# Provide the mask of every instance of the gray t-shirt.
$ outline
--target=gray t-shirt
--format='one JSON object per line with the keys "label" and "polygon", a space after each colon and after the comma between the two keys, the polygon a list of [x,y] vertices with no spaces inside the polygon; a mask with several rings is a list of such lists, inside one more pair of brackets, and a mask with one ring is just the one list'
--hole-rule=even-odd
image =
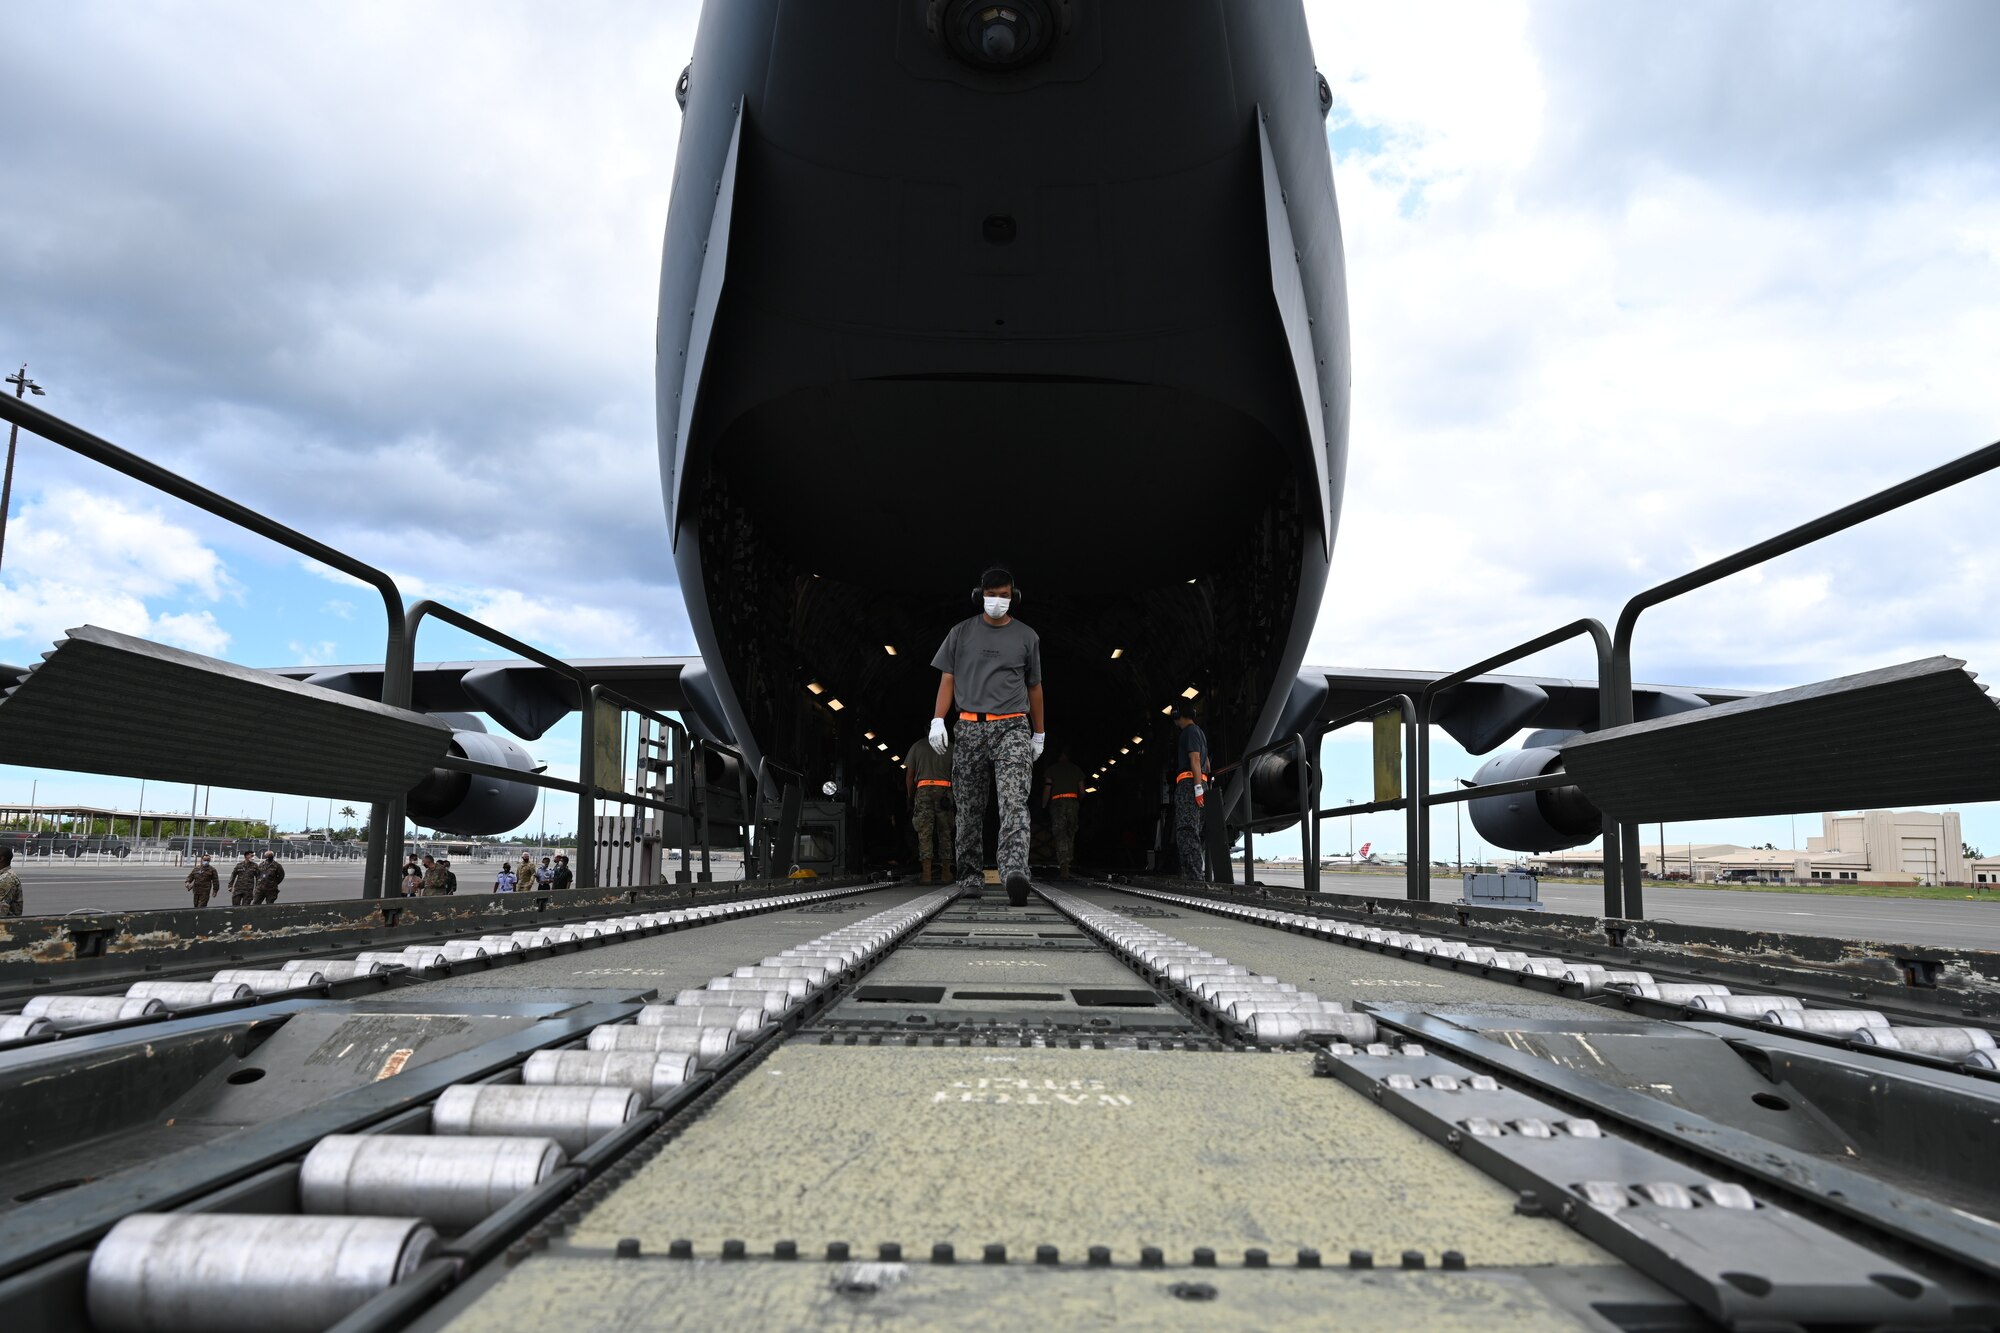
{"label": "gray t-shirt", "polygon": [[1028,709],[1027,688],[1042,683],[1038,634],[1015,618],[1000,626],[988,624],[983,616],[974,616],[952,627],[931,666],[954,677],[955,708],[965,711],[992,714],[1026,713]]}

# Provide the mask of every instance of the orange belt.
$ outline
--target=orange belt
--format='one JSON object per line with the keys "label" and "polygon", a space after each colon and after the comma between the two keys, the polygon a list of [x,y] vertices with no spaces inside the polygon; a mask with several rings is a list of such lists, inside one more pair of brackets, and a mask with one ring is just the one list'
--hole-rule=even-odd
{"label": "orange belt", "polygon": [[962,712],[958,715],[961,721],[979,721],[992,722],[1022,718],[1028,714],[1018,712],[1006,714],[982,714],[971,712]]}
{"label": "orange belt", "polygon": [[1175,781],[1177,782],[1191,778],[1196,776],[1192,770],[1187,771],[1183,771],[1177,775]]}
{"label": "orange belt", "polygon": [[933,787],[938,787],[949,788],[953,784],[948,780],[919,780],[916,784],[918,788]]}
{"label": "orange belt", "polygon": [[1078,793],[1070,792],[1065,793],[1054,793],[1051,798],[1052,800],[1071,799],[1079,799]]}

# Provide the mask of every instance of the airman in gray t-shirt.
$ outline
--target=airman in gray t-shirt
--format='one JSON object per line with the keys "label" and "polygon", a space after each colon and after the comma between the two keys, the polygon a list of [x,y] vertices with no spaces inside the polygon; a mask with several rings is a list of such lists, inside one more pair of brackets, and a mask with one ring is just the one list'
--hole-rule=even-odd
{"label": "airman in gray t-shirt", "polygon": [[1042,682],[1038,634],[1014,618],[996,626],[983,616],[974,616],[954,626],[930,664],[953,677],[956,706],[963,711],[985,714],[1026,714],[1029,710],[1027,689]]}

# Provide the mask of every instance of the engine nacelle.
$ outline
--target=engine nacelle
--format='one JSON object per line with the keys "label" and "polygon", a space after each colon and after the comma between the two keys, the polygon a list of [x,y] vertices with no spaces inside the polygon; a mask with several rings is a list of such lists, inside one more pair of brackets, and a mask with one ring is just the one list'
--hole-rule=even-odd
{"label": "engine nacelle", "polygon": [[[505,833],[527,821],[540,798],[541,789],[531,785],[437,768],[407,794],[407,814],[417,825],[467,837]],[[479,731],[454,730],[450,755],[532,774],[539,767],[527,750],[511,739]]]}
{"label": "engine nacelle", "polygon": [[[1484,840],[1504,849],[1525,852],[1548,852],[1580,846],[1601,834],[1603,816],[1575,785],[1528,792],[1480,798],[1468,802],[1471,821]],[[1474,781],[1481,785],[1514,781],[1562,771],[1561,750],[1551,747],[1530,747],[1497,756],[1478,769]]]}

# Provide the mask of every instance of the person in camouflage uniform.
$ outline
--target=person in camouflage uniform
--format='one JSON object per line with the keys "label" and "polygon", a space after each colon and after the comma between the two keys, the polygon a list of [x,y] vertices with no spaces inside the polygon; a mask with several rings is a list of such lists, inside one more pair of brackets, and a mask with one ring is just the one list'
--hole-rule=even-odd
{"label": "person in camouflage uniform", "polygon": [[184,879],[185,886],[193,895],[193,907],[206,908],[211,898],[220,888],[219,874],[212,864],[209,856],[204,854],[199,859],[197,864]]}
{"label": "person in camouflage uniform", "polygon": [[251,905],[256,892],[258,868],[251,852],[246,851],[242,860],[233,867],[228,886],[230,891],[231,905],[237,907]]}
{"label": "person in camouflage uniform", "polygon": [[263,863],[255,867],[255,894],[252,903],[259,905],[276,903],[280,887],[286,873],[282,865],[277,861],[273,852],[265,851]]}
{"label": "person in camouflage uniform", "polygon": [[1086,777],[1065,750],[1045,771],[1042,800],[1049,811],[1058,879],[1068,879],[1073,861],[1075,840],[1080,821],[1080,801]]}
{"label": "person in camouflage uniform", "polygon": [[445,885],[448,872],[445,867],[434,858],[428,855],[423,858],[422,896],[442,896],[445,892]]}
{"label": "person in camouflage uniform", "polygon": [[1176,709],[1177,747],[1180,765],[1174,786],[1175,829],[1182,873],[1185,878],[1199,881],[1207,879],[1203,846],[1205,791],[1211,769],[1205,732],[1195,723],[1193,703],[1185,702]]}
{"label": "person in camouflage uniform", "polygon": [[[983,611],[954,626],[931,663],[941,674],[927,743],[940,756],[949,748],[953,755],[953,798],[959,821],[956,836],[958,883],[972,890],[983,884],[983,818],[989,793],[997,793],[999,820],[997,851],[1002,880],[1011,904],[1025,906],[1032,884],[1028,872],[1029,827],[1028,802],[1032,768],[1045,746],[1043,681],[1037,633],[1012,617],[1021,593],[1008,569],[988,569],[973,592]],[[945,717],[955,703],[959,711],[955,739],[947,736]]]}
{"label": "person in camouflage uniform", "polygon": [[948,879],[954,875],[955,814],[952,803],[952,762],[949,751],[942,755],[933,750],[926,739],[909,748],[906,778],[906,794],[909,800],[924,885],[932,884],[935,869]]}
{"label": "person in camouflage uniform", "polygon": [[24,914],[24,895],[23,884],[17,873],[11,867],[14,851],[8,847],[0,847],[0,918],[19,917]]}

